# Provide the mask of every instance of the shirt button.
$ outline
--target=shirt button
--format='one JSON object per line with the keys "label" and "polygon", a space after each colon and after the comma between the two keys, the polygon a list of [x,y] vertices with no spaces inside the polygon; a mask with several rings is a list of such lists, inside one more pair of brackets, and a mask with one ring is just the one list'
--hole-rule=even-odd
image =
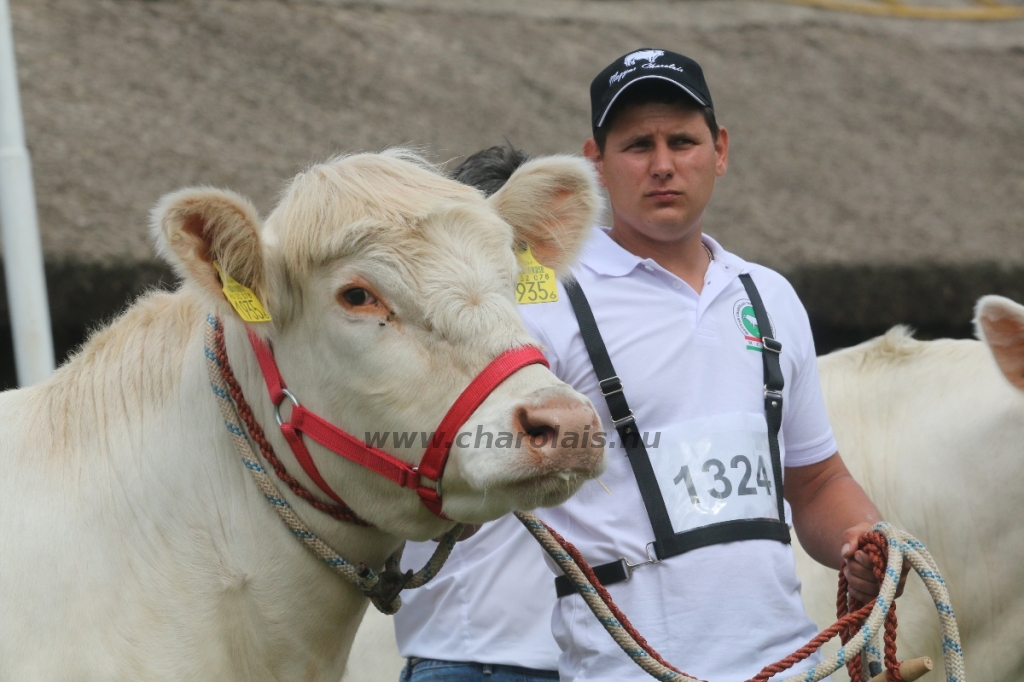
{"label": "shirt button", "polygon": [[676,281],[674,281],[672,285],[675,289],[680,289],[682,285],[680,282]]}

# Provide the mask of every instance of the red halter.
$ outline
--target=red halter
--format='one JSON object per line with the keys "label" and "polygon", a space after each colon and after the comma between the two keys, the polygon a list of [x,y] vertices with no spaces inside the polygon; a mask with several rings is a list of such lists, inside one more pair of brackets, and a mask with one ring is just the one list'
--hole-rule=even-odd
{"label": "red halter", "polygon": [[[303,407],[287,388],[274,359],[272,349],[248,327],[248,336],[262,371],[280,428],[302,468],[323,492],[339,504],[345,504],[322,477],[303,441],[303,433],[334,453],[365,467],[403,487],[415,489],[425,506],[436,515],[443,518],[440,482],[453,442],[460,428],[491,392],[506,379],[520,369],[532,364],[549,364],[537,347],[525,346],[505,351],[490,362],[459,396],[444,417],[417,467],[408,464],[383,451],[368,445]],[[280,407],[286,398],[291,401],[293,407],[289,421],[284,421],[280,415]],[[434,488],[421,485],[424,478],[434,482]]]}

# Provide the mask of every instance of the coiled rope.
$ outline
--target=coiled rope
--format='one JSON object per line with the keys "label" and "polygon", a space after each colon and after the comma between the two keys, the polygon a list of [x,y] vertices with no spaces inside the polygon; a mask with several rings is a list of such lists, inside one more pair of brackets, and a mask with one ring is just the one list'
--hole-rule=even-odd
{"label": "coiled rope", "polygon": [[[251,473],[258,488],[291,532],[320,560],[366,595],[377,609],[388,616],[394,614],[401,607],[400,590],[420,587],[433,578],[444,564],[463,529],[461,523],[445,533],[427,564],[418,572],[400,572],[400,562],[404,545],[386,560],[384,572],[375,572],[363,563],[354,564],[344,559],[308,528],[288,502],[282,497],[254,451],[249,432],[243,425],[239,412],[252,413],[244,398],[228,363],[223,334],[223,326],[213,314],[207,316],[205,335],[205,353],[211,386],[233,444],[246,469]],[[268,459],[279,476],[291,486],[291,478],[274,455],[254,418],[246,421],[255,426],[252,438],[259,443],[262,452]],[[350,509],[324,503],[318,504],[315,508],[336,518],[366,526]]]}
{"label": "coiled rope", "polygon": [[[966,682],[960,637],[946,585],[933,559],[921,542],[909,534],[883,522],[876,525],[864,540],[876,549],[869,553],[876,559],[887,555],[884,571],[879,566],[881,581],[879,596],[866,606],[848,602],[840,606],[840,620],[792,655],[764,669],[748,682],[763,682],[808,656],[838,634],[844,645],[831,657],[807,671],[784,678],[784,681],[818,682],[848,663],[852,680],[861,681],[860,654],[868,648],[869,660],[878,660],[878,653],[871,644],[889,618],[904,560],[908,561],[924,582],[937,609],[943,638],[942,647],[947,682]],[[703,682],[671,666],[645,641],[615,604],[576,548],[531,513],[516,512],[517,517],[562,570],[612,638],[635,663],[655,679],[674,682]],[[900,678],[895,659],[895,630],[891,634],[891,656],[887,655],[888,682],[899,682]],[[840,584],[840,593],[845,595],[845,586]]]}

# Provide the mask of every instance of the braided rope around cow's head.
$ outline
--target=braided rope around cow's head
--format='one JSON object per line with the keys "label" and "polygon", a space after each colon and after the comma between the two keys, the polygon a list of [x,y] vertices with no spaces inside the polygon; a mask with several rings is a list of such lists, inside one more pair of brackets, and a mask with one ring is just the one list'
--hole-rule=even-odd
{"label": "braided rope around cow's head", "polygon": [[231,370],[222,351],[223,341],[221,322],[214,316],[208,314],[205,335],[205,355],[212,390],[222,414],[228,432],[245,468],[249,470],[259,490],[292,533],[317,557],[338,574],[353,584],[368,597],[377,609],[388,615],[394,614],[401,607],[400,590],[420,587],[434,577],[446,561],[464,527],[460,524],[444,534],[430,560],[420,571],[401,573],[400,564],[403,546],[387,559],[384,571],[378,573],[363,564],[353,564],[342,557],[309,529],[286,500],[282,497],[256,454],[231,394],[226,376],[231,378]]}
{"label": "braided rope around cow's head", "polygon": [[[760,682],[787,668],[801,658],[800,654],[805,651],[809,654],[837,635],[863,620],[863,625],[853,633],[836,653],[810,670],[785,678],[783,682],[818,682],[859,655],[879,633],[894,601],[904,559],[908,561],[924,582],[937,609],[943,637],[942,646],[947,682],[966,682],[959,632],[945,583],[934,560],[923,544],[909,534],[883,522],[876,525],[871,531],[883,535],[888,546],[888,560],[879,594],[875,601],[845,616],[810,642],[796,654],[764,670],[749,682]],[[703,682],[669,665],[641,636],[614,603],[575,547],[532,514],[516,512],[519,519],[565,574],[612,638],[635,663],[655,679],[674,682]],[[898,672],[890,672],[889,680],[898,679]]]}

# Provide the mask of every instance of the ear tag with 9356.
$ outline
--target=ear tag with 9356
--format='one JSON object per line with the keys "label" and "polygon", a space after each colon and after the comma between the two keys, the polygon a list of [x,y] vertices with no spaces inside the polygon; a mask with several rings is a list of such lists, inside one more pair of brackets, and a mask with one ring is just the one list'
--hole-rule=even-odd
{"label": "ear tag with 9356", "polygon": [[517,252],[520,268],[520,272],[516,288],[516,299],[518,304],[528,304],[558,301],[557,280],[553,270],[540,264],[533,255],[527,244]]}
{"label": "ear tag with 9356", "polygon": [[222,284],[222,291],[234,309],[245,322],[271,322],[271,317],[252,290],[234,279],[223,270],[215,260],[213,264]]}

